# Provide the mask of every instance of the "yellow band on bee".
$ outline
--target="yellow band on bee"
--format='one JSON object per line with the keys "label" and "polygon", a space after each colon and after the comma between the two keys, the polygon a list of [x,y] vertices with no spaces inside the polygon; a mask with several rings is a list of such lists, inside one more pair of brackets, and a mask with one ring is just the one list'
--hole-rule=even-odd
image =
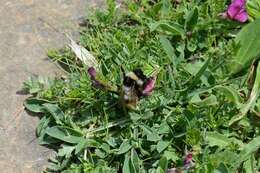
{"label": "yellow band on bee", "polygon": [[139,80],[139,79],[135,73],[134,72],[130,72],[126,74],[126,76],[131,78],[132,79],[136,81]]}

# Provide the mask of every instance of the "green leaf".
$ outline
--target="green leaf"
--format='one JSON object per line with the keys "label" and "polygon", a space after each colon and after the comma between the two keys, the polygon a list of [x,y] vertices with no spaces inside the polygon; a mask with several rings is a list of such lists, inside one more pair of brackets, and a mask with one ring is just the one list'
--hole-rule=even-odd
{"label": "green leaf", "polygon": [[233,117],[232,118],[229,122],[229,125],[231,125],[236,122],[240,120],[247,115],[247,113],[250,109],[251,108],[255,106],[255,104],[260,92],[260,62],[258,62],[256,73],[256,75],[254,83],[252,90],[250,94],[250,96],[247,102],[241,107],[240,112],[239,114]]}
{"label": "green leaf", "polygon": [[167,172],[168,168],[168,162],[167,158],[163,156],[163,158],[162,156],[160,160],[159,161],[159,166],[156,173],[161,173],[163,170],[163,173]]}
{"label": "green leaf", "polygon": [[167,32],[171,34],[172,35],[177,35],[184,36],[185,33],[184,30],[181,25],[180,25],[176,23],[164,21],[161,21],[157,22],[151,23],[150,22],[149,27],[151,31],[152,32],[156,30]]}
{"label": "green leaf", "polygon": [[34,76],[29,77],[29,79],[23,83],[23,90],[31,94],[35,94],[39,92],[43,89],[43,86],[41,82],[40,84],[39,77],[34,75]]}
{"label": "green leaf", "polygon": [[255,173],[255,160],[253,155],[251,155],[247,161],[245,161],[244,165],[243,163],[244,172],[247,173]]}
{"label": "green leaf", "polygon": [[79,141],[75,148],[75,154],[77,154],[84,150],[86,148],[87,144],[87,140],[85,139],[83,139]]}
{"label": "green leaf", "polygon": [[117,154],[120,154],[118,155],[123,154],[129,151],[132,147],[132,146],[129,141],[130,140],[127,140],[125,141],[120,145],[119,150]]}
{"label": "green leaf", "polygon": [[84,138],[79,136],[74,136],[69,133],[68,129],[63,129],[62,127],[56,126],[54,127],[52,127],[47,130],[46,129],[46,134],[47,134],[52,137],[60,140],[66,142],[74,144],[74,143],[78,143],[83,140],[84,140]]}
{"label": "green leaf", "polygon": [[109,137],[106,142],[112,147],[115,148],[116,147],[118,143],[117,139],[113,137]]}
{"label": "green leaf", "polygon": [[100,158],[103,159],[106,157],[106,154],[103,150],[99,149],[95,149],[95,155]]}
{"label": "green leaf", "polygon": [[135,150],[136,149],[132,149],[130,153],[130,157],[128,153],[127,155],[126,153],[124,162],[123,167],[123,171],[121,172],[126,173],[137,173],[141,172],[139,170],[140,168],[139,163],[139,159],[137,154]]}
{"label": "green leaf", "polygon": [[49,124],[51,120],[50,121],[50,117],[48,117],[44,116],[39,122],[37,126],[36,132],[37,136],[41,136],[45,134],[46,129],[47,129]]}
{"label": "green leaf", "polygon": [[131,153],[131,164],[130,165],[133,171],[130,172],[135,173],[139,173],[139,168],[140,170],[139,165],[139,159],[137,154],[134,148],[133,150],[132,148]]}
{"label": "green leaf", "polygon": [[154,5],[149,9],[149,13],[153,16],[158,15],[156,14],[160,13],[161,9],[162,9],[163,3],[160,2]]}
{"label": "green leaf", "polygon": [[200,70],[204,63],[202,62],[204,61],[198,61],[200,60],[190,63],[186,63],[185,65],[185,69],[189,74],[194,75]]}
{"label": "green leaf", "polygon": [[25,108],[30,111],[32,112],[39,113],[45,112],[44,111],[44,109],[43,104],[47,102],[44,100],[39,99],[35,98],[28,98],[30,99],[26,99],[24,103]]}
{"label": "green leaf", "polygon": [[54,143],[58,142],[57,141],[57,140],[50,137],[46,135],[46,131],[49,127],[49,125],[51,122],[51,118],[46,116],[44,116],[39,122],[36,129],[36,134],[38,138],[38,142],[40,145],[44,145]]}
{"label": "green leaf", "polygon": [[64,121],[65,117],[65,116],[63,112],[58,106],[59,105],[54,104],[46,103],[42,105],[44,106],[44,108],[50,113],[55,120],[57,124],[61,125],[62,123],[63,125],[62,121]]}
{"label": "green leaf", "polygon": [[211,60],[211,58],[208,58],[207,60],[200,69],[195,75],[195,76],[191,78],[188,82],[189,85],[187,90],[189,90],[193,88],[195,86],[200,82],[200,78],[204,73],[208,67],[209,64]]}
{"label": "green leaf", "polygon": [[225,164],[221,163],[220,163],[217,169],[214,170],[214,173],[229,173],[229,172]]}
{"label": "green leaf", "polygon": [[198,8],[196,7],[190,11],[189,12],[185,21],[185,27],[186,31],[190,30],[197,24],[199,12],[198,14]]}
{"label": "green leaf", "polygon": [[177,162],[175,161],[179,160],[179,158],[176,152],[174,151],[169,150],[169,152],[167,149],[164,153],[164,155],[167,159],[167,160],[171,161],[170,160],[173,162]]}
{"label": "green leaf", "polygon": [[214,95],[213,94],[208,97],[207,97],[202,100],[200,98],[198,94],[197,94],[195,95],[191,98],[191,99],[190,103],[194,104],[200,107],[207,106],[217,105],[218,103],[216,96]]}
{"label": "green leaf", "polygon": [[[238,156],[235,151],[231,151],[227,149],[223,150],[222,148],[221,150],[217,150],[217,152],[216,152],[210,156],[212,161],[214,161],[215,165],[216,163],[217,165],[222,163],[226,165],[229,165],[228,167],[230,170],[230,166],[232,164],[237,160]],[[233,173],[235,171],[229,171]],[[224,151],[221,151],[222,150]]]}
{"label": "green leaf", "polygon": [[58,154],[56,155],[63,157],[61,156],[66,156],[64,157],[69,158],[74,150],[75,148],[75,146],[63,145],[61,149],[58,150]]}
{"label": "green leaf", "polygon": [[123,167],[123,173],[131,173],[130,164],[130,159],[129,154],[128,156],[126,153],[124,162]]}
{"label": "green leaf", "polygon": [[237,108],[241,105],[242,101],[242,99],[238,92],[238,91],[231,87],[227,86],[217,86],[213,88],[218,92],[219,92],[225,96],[229,101],[234,103],[237,107]]}
{"label": "green leaf", "polygon": [[202,139],[201,131],[200,130],[196,128],[190,128],[192,127],[188,128],[187,127],[186,134],[186,141],[189,145],[193,146],[199,144]]}
{"label": "green leaf", "polygon": [[156,173],[165,173],[163,169],[160,167],[159,166],[156,170]]}
{"label": "green leaf", "polygon": [[239,156],[238,156],[236,161],[233,163],[232,167],[236,169],[237,168],[239,167],[241,163],[247,160],[250,156],[252,154],[257,151],[260,147],[260,136],[257,137],[252,140],[252,141],[245,145],[243,149],[239,154]]}
{"label": "green leaf", "polygon": [[230,73],[235,74],[241,71],[252,64],[253,61],[257,58],[259,58],[260,52],[260,41],[259,37],[260,33],[260,19],[259,19],[252,22],[243,27],[241,31],[238,34],[235,40],[236,44],[238,44],[239,48],[237,52],[229,65]]}
{"label": "green leaf", "polygon": [[155,130],[155,129],[149,127],[145,125],[140,125],[140,126],[143,130],[145,135],[147,136],[147,140],[150,141],[159,141],[161,138]]}
{"label": "green leaf", "polygon": [[169,59],[173,64],[175,67],[176,63],[176,56],[175,51],[169,40],[164,36],[160,36],[160,42],[163,48]]}
{"label": "green leaf", "polygon": [[212,147],[213,146],[217,146],[223,148],[224,148],[230,145],[231,144],[231,140],[227,137],[219,133],[215,132],[207,132],[206,136],[206,140],[208,143],[208,145]]}
{"label": "green leaf", "polygon": [[159,141],[157,144],[156,148],[159,153],[160,153],[168,147],[170,143],[169,141]]}
{"label": "green leaf", "polygon": [[161,11],[162,17],[166,16],[170,16],[169,15],[171,11],[172,5],[171,0],[162,0],[161,3],[162,1],[162,6]]}
{"label": "green leaf", "polygon": [[170,132],[170,128],[166,120],[162,121],[162,122],[158,130],[158,134],[160,135],[161,134],[166,134]]}

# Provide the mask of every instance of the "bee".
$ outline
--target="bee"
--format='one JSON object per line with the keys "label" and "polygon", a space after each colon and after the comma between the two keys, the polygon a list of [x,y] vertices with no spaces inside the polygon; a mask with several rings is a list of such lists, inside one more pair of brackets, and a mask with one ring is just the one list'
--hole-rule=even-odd
{"label": "bee", "polygon": [[127,107],[129,109],[134,109],[137,105],[137,104],[141,97],[147,96],[144,93],[144,92],[151,79],[146,76],[141,69],[137,68],[138,69],[134,69],[133,71],[126,74],[124,74],[123,84],[120,94],[121,92],[120,96],[122,101],[123,106]]}
{"label": "bee", "polygon": [[98,77],[96,70],[92,67],[88,69],[88,73],[90,77],[92,84],[92,86],[98,89],[102,89],[116,94],[119,95],[119,101],[122,106],[124,110],[126,110],[125,108],[131,109],[135,109],[139,100],[143,97],[148,96],[151,94],[154,88],[156,79],[156,75],[151,76],[153,77],[148,77],[144,74],[142,70],[138,68],[126,74],[122,68],[123,76],[123,84],[120,86],[115,87],[105,82],[101,81]]}

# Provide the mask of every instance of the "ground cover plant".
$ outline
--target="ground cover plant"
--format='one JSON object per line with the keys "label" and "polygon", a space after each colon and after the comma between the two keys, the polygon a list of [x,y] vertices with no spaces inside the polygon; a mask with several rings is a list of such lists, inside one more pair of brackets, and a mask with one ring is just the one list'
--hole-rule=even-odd
{"label": "ground cover plant", "polygon": [[[42,116],[36,131],[39,143],[55,149],[57,153],[56,158],[51,158],[49,167],[45,172],[80,173],[104,173],[108,172],[139,173],[209,172],[220,173],[230,173],[241,172],[250,173],[260,171],[260,157],[259,153],[260,141],[259,131],[260,113],[260,101],[258,97],[260,90],[260,66],[258,60],[260,53],[260,2],[256,0],[247,1],[211,0],[178,1],[168,0],[145,0],[125,1],[118,3],[112,0],[108,0],[106,9],[100,9],[82,23],[81,36],[78,44],[72,41],[72,45],[60,50],[51,50],[48,54],[50,58],[61,66],[65,75],[54,78],[32,76],[24,85],[24,89],[32,95],[24,103],[27,110]],[[136,98],[134,103],[126,103],[122,94],[126,80],[126,74],[137,69],[143,71],[146,81],[144,87],[137,87],[138,81],[132,81],[135,88],[131,91],[140,93],[130,95]],[[80,45],[88,50],[87,54],[93,61],[84,62],[75,51]],[[148,86],[148,80],[152,81],[147,95],[143,92]]]}

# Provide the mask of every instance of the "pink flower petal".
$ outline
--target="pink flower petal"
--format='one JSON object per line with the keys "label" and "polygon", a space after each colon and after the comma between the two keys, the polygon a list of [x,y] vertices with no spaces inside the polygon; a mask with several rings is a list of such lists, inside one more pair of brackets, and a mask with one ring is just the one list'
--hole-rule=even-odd
{"label": "pink flower petal", "polygon": [[105,86],[100,80],[96,79],[97,73],[94,67],[90,67],[89,69],[88,67],[88,73],[90,77],[92,85],[96,88],[100,89],[104,89],[105,87]]}
{"label": "pink flower petal", "polygon": [[89,74],[91,78],[95,78],[96,76],[96,71],[94,67],[90,67],[89,69],[88,67],[88,74]]}
{"label": "pink flower petal", "polygon": [[231,4],[232,5],[241,6],[239,7],[244,7],[246,3],[246,0],[233,0]]}
{"label": "pink flower petal", "polygon": [[148,96],[151,95],[152,92],[155,86],[156,81],[156,77],[152,77],[152,78],[148,80],[144,87],[144,89],[142,93],[144,96]]}
{"label": "pink flower petal", "polygon": [[241,11],[241,7],[232,5],[231,4],[228,8],[227,12],[228,16],[230,19],[234,19],[235,16]]}
{"label": "pink flower petal", "polygon": [[248,19],[248,15],[246,11],[244,10],[243,10],[235,16],[234,19],[242,23],[246,22]]}
{"label": "pink flower petal", "polygon": [[192,153],[188,153],[185,157],[184,162],[184,164],[187,164],[191,162],[193,158],[193,157]]}
{"label": "pink flower petal", "polygon": [[248,17],[248,15],[246,9],[246,0],[233,0],[231,4],[229,6],[226,13],[228,18],[232,19],[230,20],[235,20],[240,22],[242,23],[247,21]]}

